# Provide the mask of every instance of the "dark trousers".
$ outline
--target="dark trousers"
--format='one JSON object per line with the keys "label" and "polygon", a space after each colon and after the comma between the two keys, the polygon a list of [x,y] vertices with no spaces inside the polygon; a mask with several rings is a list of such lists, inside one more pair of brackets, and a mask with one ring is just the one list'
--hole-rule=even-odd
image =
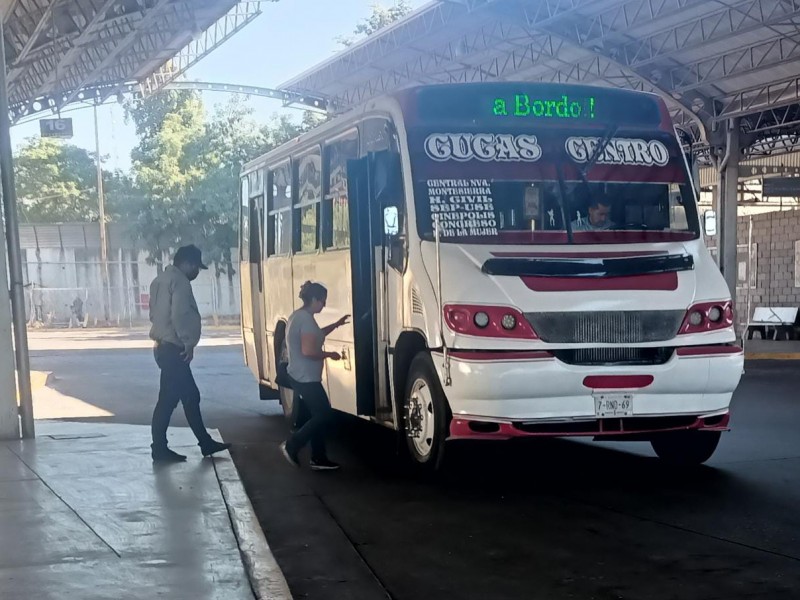
{"label": "dark trousers", "polygon": [[312,460],[326,459],[325,435],[333,414],[328,397],[321,383],[317,382],[311,383],[302,383],[294,381],[292,383],[295,394],[295,405],[300,401],[310,414],[310,418],[288,439],[287,448],[292,453],[298,453],[309,441],[311,445]]}
{"label": "dark trousers", "polygon": [[172,414],[178,403],[182,403],[186,418],[195,436],[200,444],[206,443],[211,439],[206,430],[199,407],[200,401],[200,393],[193,376],[190,366],[182,357],[183,348],[167,343],[162,343],[156,346],[154,353],[156,362],[160,369],[160,386],[158,400],[153,415],[151,428],[154,447],[165,448],[167,444],[167,430]]}

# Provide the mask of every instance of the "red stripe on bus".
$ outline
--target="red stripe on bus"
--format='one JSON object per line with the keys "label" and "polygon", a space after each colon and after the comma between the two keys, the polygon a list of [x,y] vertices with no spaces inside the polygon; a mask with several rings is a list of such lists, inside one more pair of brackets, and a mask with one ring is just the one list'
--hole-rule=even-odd
{"label": "red stripe on bus", "polygon": [[553,359],[554,357],[551,353],[544,351],[512,351],[508,352],[504,351],[493,352],[479,351],[467,351],[453,350],[448,354],[453,358],[463,360],[488,361],[519,360],[540,360]]}
{"label": "red stripe on bus", "polygon": [[655,378],[651,375],[598,375],[594,376],[588,376],[583,379],[583,386],[594,389],[624,389],[643,388],[649,386]]}
{"label": "red stripe on bus", "polygon": [[508,258],[617,258],[647,256],[664,255],[668,253],[660,251],[635,251],[613,252],[508,252],[498,251],[490,253],[495,257]]}
{"label": "red stripe on bus", "polygon": [[687,347],[681,347],[677,349],[678,356],[700,356],[723,355],[732,355],[742,353],[742,348],[738,346],[691,346]]}
{"label": "red stripe on bus", "polygon": [[630,276],[591,278],[587,277],[521,277],[524,284],[533,291],[548,292],[594,291],[628,291],[637,290],[660,291],[675,291],[678,287],[678,275],[674,272]]}

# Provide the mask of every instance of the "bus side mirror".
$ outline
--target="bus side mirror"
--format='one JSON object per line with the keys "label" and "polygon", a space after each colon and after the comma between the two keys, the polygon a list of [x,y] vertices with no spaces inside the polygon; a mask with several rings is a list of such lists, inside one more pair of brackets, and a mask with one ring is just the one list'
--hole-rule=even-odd
{"label": "bus side mirror", "polygon": [[395,269],[401,272],[405,270],[405,237],[403,234],[400,212],[397,206],[385,206],[383,212],[384,230],[385,248],[386,246],[388,264]]}
{"label": "bus side mirror", "polygon": [[715,210],[709,210],[704,212],[704,228],[706,236],[715,236],[717,233],[717,218]]}
{"label": "bus side mirror", "polygon": [[396,236],[400,233],[399,224],[399,212],[397,206],[386,206],[384,209],[384,234],[388,237]]}

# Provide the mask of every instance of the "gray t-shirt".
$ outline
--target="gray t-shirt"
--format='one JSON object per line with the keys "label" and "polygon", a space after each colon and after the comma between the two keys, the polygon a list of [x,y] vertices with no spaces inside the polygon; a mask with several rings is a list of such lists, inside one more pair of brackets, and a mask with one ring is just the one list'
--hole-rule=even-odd
{"label": "gray t-shirt", "polygon": [[616,225],[610,220],[605,221],[602,225],[596,226],[591,223],[588,217],[586,217],[572,221],[571,228],[573,232],[580,231],[580,232],[587,231],[604,231],[609,230]]}
{"label": "gray t-shirt", "polygon": [[290,316],[287,326],[288,370],[289,375],[296,381],[302,383],[308,383],[321,382],[324,361],[319,359],[312,359],[302,355],[302,334],[311,334],[316,336],[317,346],[321,350],[325,337],[313,315],[304,309],[298,309]]}

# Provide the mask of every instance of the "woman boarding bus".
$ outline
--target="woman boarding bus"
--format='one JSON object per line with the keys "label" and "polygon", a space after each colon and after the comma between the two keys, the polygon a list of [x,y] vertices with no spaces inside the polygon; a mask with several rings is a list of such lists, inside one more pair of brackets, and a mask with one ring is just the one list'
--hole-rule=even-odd
{"label": "woman boarding bus", "polygon": [[[404,435],[411,458],[428,469],[441,466],[448,440],[469,439],[497,440],[528,436],[587,436],[602,440],[648,440],[662,459],[681,464],[701,463],[711,456],[728,425],[730,400],[742,373],[743,353],[736,344],[731,294],[702,240],[694,189],[665,104],[657,96],[632,91],[565,85],[504,82],[417,87],[364,105],[246,165],[242,179],[241,268],[245,357],[266,395],[275,383],[276,360],[284,351],[287,318],[297,307],[293,292],[305,280],[323,281],[331,290],[324,316],[334,320],[351,313],[354,322],[326,338],[326,350],[341,353],[342,361],[326,363],[322,381],[333,408],[394,428]],[[279,390],[285,412],[291,414],[291,396]]]}

